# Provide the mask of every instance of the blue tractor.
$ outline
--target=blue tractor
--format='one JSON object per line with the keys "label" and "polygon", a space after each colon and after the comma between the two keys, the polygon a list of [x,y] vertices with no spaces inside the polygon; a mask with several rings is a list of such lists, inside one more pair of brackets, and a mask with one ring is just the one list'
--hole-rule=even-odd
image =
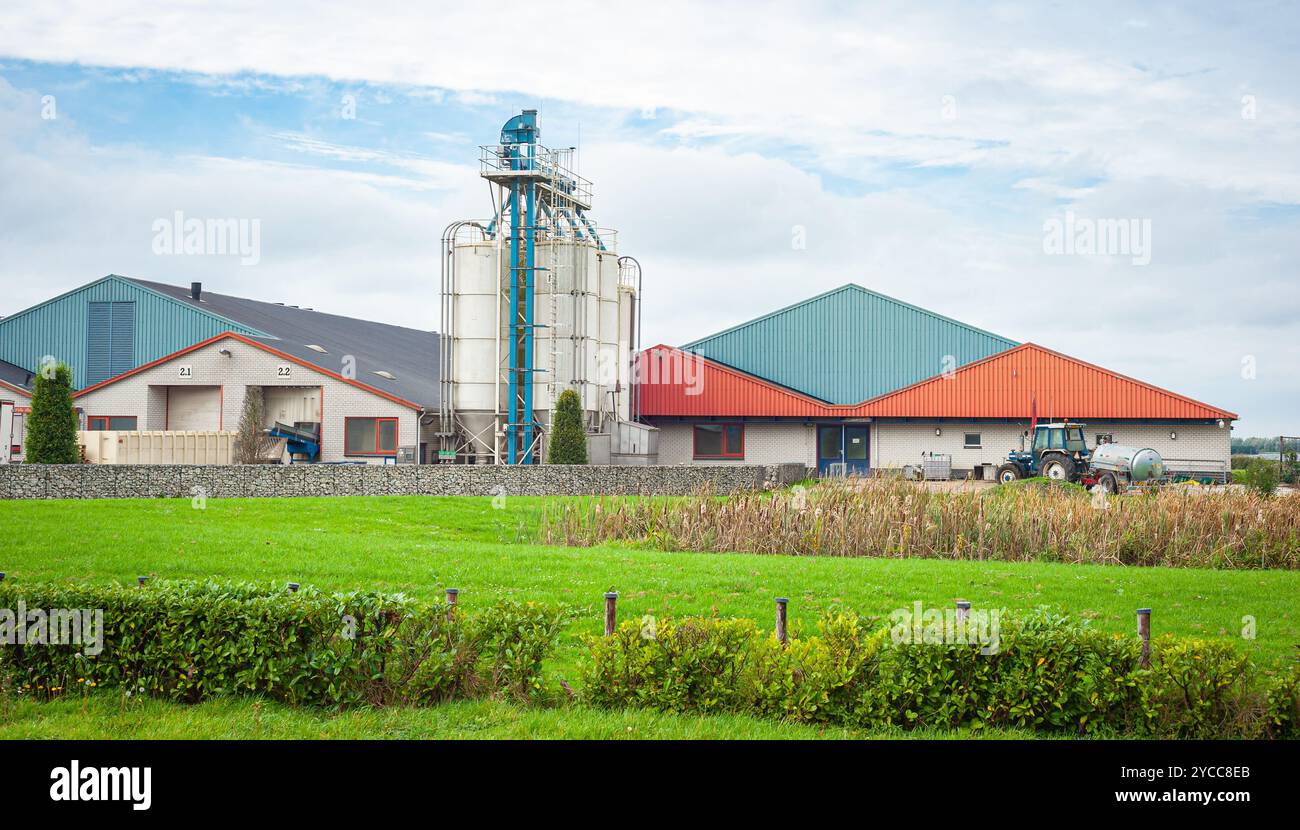
{"label": "blue tractor", "polygon": [[1100,486],[1104,491],[1112,494],[1122,492],[1130,485],[1160,482],[1166,478],[1164,460],[1156,450],[1148,447],[1124,446],[1112,443],[1100,443],[1091,450],[1087,447],[1082,424],[1062,422],[1035,425],[1030,449],[1009,452],[1007,462],[998,467],[998,483],[1008,483],[1021,478],[1041,476],[1054,480],[1078,483],[1089,487]]}
{"label": "blue tractor", "polygon": [[1032,443],[1028,450],[1010,451],[1006,462],[999,467],[997,478],[1000,483],[1008,483],[1019,479],[1039,476],[1062,481],[1077,481],[1083,476],[1090,472],[1090,453],[1085,440],[1082,424],[1059,422],[1039,424],[1034,427]]}

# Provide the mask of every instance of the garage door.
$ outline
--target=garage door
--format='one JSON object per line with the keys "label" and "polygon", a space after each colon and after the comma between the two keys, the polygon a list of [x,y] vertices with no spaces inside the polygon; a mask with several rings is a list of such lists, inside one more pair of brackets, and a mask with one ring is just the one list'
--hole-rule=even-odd
{"label": "garage door", "polygon": [[265,424],[268,428],[277,422],[292,425],[298,422],[321,422],[320,399],[320,387],[263,387]]}
{"label": "garage door", "polygon": [[173,386],[168,389],[167,408],[167,429],[173,431],[213,431],[221,429],[221,388],[217,386]]}

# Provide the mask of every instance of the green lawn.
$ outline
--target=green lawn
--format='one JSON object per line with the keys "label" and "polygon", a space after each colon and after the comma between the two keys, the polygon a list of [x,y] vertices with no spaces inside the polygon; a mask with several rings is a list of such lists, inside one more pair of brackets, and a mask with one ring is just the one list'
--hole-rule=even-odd
{"label": "green lawn", "polygon": [[109,691],[86,699],[68,699],[47,703],[23,702],[0,708],[0,739],[393,739],[823,739],[880,738],[941,739],[976,737],[983,739],[1040,738],[1032,733],[1009,730],[981,730],[977,732],[886,731],[867,733],[840,728],[784,724],[735,715],[692,716],[640,711],[607,711],[577,706],[554,708],[529,708],[491,701],[455,702],[427,708],[358,709],[340,713],[324,712],[244,699],[222,699],[189,706],[154,701],[127,703]]}
{"label": "green lawn", "polygon": [[[1014,610],[1046,606],[1090,619],[1102,629],[1132,633],[1136,607],[1151,606],[1154,632],[1228,639],[1263,662],[1290,655],[1300,641],[1300,617],[1293,604],[1300,591],[1300,572],[1149,569],[1040,563],[997,563],[670,553],[624,547],[569,549],[531,544],[543,498],[510,497],[500,510],[488,498],[360,497],[308,499],[209,500],[202,511],[186,500],[0,501],[0,525],[4,530],[0,569],[16,580],[133,580],[140,574],[179,579],[210,577],[301,582],[327,589],[368,587],[439,599],[445,587],[458,587],[466,609],[504,597],[570,604],[579,610],[548,670],[548,682],[574,681],[582,633],[599,634],[604,590],[620,591],[619,616],[709,614],[749,616],[770,627],[775,596],[789,596],[792,628],[809,630],[823,608],[836,603],[879,616],[917,601],[945,608],[958,598]],[[486,734],[606,734],[619,724],[666,737],[775,728],[785,734],[791,727],[656,718],[645,714],[609,715],[569,709],[532,712],[491,703],[421,712],[361,713],[332,717],[280,710],[276,717],[287,734],[463,734],[476,719],[490,721]],[[232,714],[246,715],[251,704],[222,702],[155,715],[162,735],[249,734],[230,723]],[[0,736],[73,734],[87,729],[61,704],[23,704],[7,715]],[[1256,618],[1256,640],[1241,639],[1242,617]]]}

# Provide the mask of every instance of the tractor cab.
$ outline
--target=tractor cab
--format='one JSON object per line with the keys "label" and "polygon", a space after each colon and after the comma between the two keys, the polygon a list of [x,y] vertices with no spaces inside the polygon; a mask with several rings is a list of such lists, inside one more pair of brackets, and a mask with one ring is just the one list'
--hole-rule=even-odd
{"label": "tractor cab", "polygon": [[1035,425],[1029,450],[1010,451],[1006,462],[998,470],[998,481],[1005,483],[1021,478],[1042,476],[1057,480],[1075,481],[1080,473],[1086,471],[1089,452],[1083,430],[1083,423],[1056,422]]}

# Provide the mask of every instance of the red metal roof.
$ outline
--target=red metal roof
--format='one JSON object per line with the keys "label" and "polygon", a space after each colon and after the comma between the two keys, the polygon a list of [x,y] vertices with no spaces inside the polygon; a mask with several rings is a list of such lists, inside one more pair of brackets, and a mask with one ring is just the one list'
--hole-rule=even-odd
{"label": "red metal roof", "polygon": [[[638,388],[643,416],[752,417],[1027,418],[1035,401],[1038,418],[1113,419],[1237,419],[1236,414],[1087,363],[1029,342],[967,365],[946,376],[942,374],[855,405],[831,405],[701,357],[660,345],[643,352]],[[673,364],[685,367],[685,371],[672,372]]]}

